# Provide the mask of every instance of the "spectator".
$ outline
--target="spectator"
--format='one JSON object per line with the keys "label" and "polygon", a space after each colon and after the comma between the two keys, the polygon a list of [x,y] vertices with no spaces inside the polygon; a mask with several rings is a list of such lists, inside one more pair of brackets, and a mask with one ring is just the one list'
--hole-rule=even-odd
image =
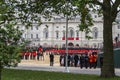
{"label": "spectator", "polygon": [[102,69],[103,63],[103,56],[101,56],[100,59],[100,66]]}
{"label": "spectator", "polygon": [[84,67],[85,57],[84,58],[83,54],[81,54],[80,59],[80,68],[82,69]]}
{"label": "spectator", "polygon": [[88,54],[85,54],[85,68],[88,68],[89,63],[89,59]]}
{"label": "spectator", "polygon": [[40,56],[40,51],[37,51],[37,60],[39,60]]}
{"label": "spectator", "polygon": [[50,53],[49,57],[50,59],[50,66],[53,66],[54,62],[54,57],[53,53]]}
{"label": "spectator", "polygon": [[78,65],[77,66],[79,58],[77,54],[74,56],[75,66],[76,68]]}
{"label": "spectator", "polygon": [[97,64],[97,54],[93,54],[93,67],[96,68]]}

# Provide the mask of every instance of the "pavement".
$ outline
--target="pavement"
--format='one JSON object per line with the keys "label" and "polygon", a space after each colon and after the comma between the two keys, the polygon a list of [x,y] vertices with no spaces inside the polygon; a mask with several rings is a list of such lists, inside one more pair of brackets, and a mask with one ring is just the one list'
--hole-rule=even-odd
{"label": "pavement", "polygon": [[[21,61],[16,68],[15,66],[14,69],[18,69],[29,70],[34,70],[43,71],[47,71],[62,72],[70,73],[81,74],[91,74],[92,76],[92,74],[96,75],[100,75],[101,73],[101,72],[100,68],[92,69],[94,68],[91,69],[87,68],[89,69],[82,68],[82,69],[79,67],[66,67],[68,68],[64,67],[61,67],[59,64],[59,55],[54,56],[55,60],[54,58],[54,66],[50,66],[49,63],[49,55],[44,55],[44,59],[40,58],[39,62],[38,60],[32,60],[28,59],[30,60],[24,60],[26,59],[21,60]],[[120,69],[115,69],[115,74],[118,76],[120,76]],[[12,66],[11,68],[13,68]]]}
{"label": "pavement", "polygon": [[[100,75],[101,73],[101,72],[100,68],[93,69],[93,68],[91,69],[87,68],[89,69],[83,68],[82,69],[79,67],[66,67],[68,68],[64,67],[58,66],[60,65],[56,63],[56,64],[53,65],[55,66],[49,66],[49,64],[48,63],[44,63],[43,65],[42,61],[40,62],[36,61],[30,62],[24,62],[24,61],[20,63],[19,62],[18,67],[13,68],[15,69],[30,70],[46,71],[63,72],[68,73],[83,74],[89,74],[93,75],[91,74],[96,75]],[[115,69],[115,74],[118,76],[120,76],[120,69]]]}

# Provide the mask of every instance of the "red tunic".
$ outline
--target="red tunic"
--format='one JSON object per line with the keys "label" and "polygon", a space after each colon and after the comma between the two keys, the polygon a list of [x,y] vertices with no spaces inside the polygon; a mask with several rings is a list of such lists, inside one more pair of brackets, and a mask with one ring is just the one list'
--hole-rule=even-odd
{"label": "red tunic", "polygon": [[34,50],[32,53],[33,56],[36,56],[37,54],[36,50],[35,52]]}

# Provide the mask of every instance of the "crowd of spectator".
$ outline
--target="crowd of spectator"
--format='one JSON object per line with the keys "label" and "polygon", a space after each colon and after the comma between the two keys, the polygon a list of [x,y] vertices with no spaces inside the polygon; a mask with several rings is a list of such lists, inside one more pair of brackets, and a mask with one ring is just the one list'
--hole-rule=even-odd
{"label": "crowd of spectator", "polygon": [[[72,55],[74,54],[68,55],[67,61],[68,59],[67,64],[68,62],[68,67],[77,67],[84,68],[82,67],[89,68],[87,67],[92,68],[96,68],[97,64],[97,60],[98,56],[97,58],[97,53],[93,53],[87,54],[89,53],[86,53],[82,54],[76,54]],[[64,55],[60,55],[60,66],[65,66],[66,64],[66,56]]]}

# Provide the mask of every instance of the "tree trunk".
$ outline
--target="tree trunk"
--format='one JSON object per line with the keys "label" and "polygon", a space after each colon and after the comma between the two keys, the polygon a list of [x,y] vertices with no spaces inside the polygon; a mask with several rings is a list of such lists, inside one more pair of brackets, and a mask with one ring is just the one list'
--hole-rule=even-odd
{"label": "tree trunk", "polygon": [[2,65],[0,61],[0,80],[2,80]]}
{"label": "tree trunk", "polygon": [[[110,3],[104,2],[106,6],[104,7],[103,12],[104,21],[103,26],[103,39],[104,43],[103,41],[104,46],[104,50],[103,57],[104,57],[103,61],[103,65],[101,69],[101,77],[106,77],[104,78],[110,77],[114,77],[115,75],[114,64],[114,60],[113,47],[112,32],[112,22],[113,24],[112,20],[111,9]],[[104,0],[106,1],[108,0]]]}

